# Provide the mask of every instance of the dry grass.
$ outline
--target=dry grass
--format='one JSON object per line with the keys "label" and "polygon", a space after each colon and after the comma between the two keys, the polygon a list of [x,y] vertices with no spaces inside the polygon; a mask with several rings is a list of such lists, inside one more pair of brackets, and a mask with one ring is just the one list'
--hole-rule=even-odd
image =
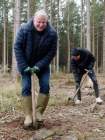
{"label": "dry grass", "polygon": [[[20,82],[16,82],[14,83],[11,79],[9,75],[4,76],[4,75],[1,76],[0,74],[0,111],[3,112],[7,111],[11,111],[15,109],[16,110],[20,110],[22,108],[21,103],[21,87]],[[59,79],[63,81],[64,78],[64,83],[61,84],[68,84],[67,85],[71,83],[72,83],[72,81],[69,76],[69,75],[61,73],[57,74],[52,75],[51,80],[52,82],[53,80],[55,85],[57,79],[58,82]],[[65,101],[64,96],[59,97],[55,96],[54,96],[51,98],[50,99],[49,105],[52,105],[50,106],[54,105],[54,106],[56,105],[65,104]],[[38,90],[38,80],[37,82],[37,92]],[[67,79],[66,83],[65,83],[65,79]]]}
{"label": "dry grass", "polygon": [[10,111],[16,108],[21,107],[20,102],[20,84],[18,83],[13,83],[10,82],[6,83],[4,85],[0,86],[0,111],[2,112],[6,111]]}
{"label": "dry grass", "polygon": [[[8,110],[10,111],[14,109],[19,109],[23,108],[21,106],[21,86],[19,82],[15,83],[12,81],[11,80],[10,76],[8,75],[4,76],[4,75],[1,76],[0,74],[0,109],[1,113],[3,111],[8,111]],[[74,85],[74,81],[73,76],[72,74],[65,74],[60,72],[59,74],[55,73],[56,74],[51,75],[51,79],[52,89],[54,90],[54,86],[56,85],[56,87],[55,91],[52,91],[53,92],[58,92],[58,93],[57,93],[50,98],[49,104],[50,106],[54,106],[58,105],[58,106],[62,104],[64,105],[67,101],[67,93],[65,92],[69,92],[67,90],[67,86],[71,86],[70,87]],[[105,82],[101,77],[97,77],[99,82],[100,83],[104,84]],[[65,90],[60,93],[59,92],[59,89],[63,87],[65,87]],[[37,90],[37,91],[40,90],[37,87]],[[38,87],[38,80],[37,82],[37,86]],[[57,86],[56,83],[57,83],[58,83]],[[61,94],[61,96],[58,95]]]}

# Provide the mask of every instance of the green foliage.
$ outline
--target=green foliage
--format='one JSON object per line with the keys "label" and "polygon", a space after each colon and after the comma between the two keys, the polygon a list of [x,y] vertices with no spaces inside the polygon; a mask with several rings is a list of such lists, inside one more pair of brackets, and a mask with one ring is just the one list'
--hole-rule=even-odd
{"label": "green foliage", "polygon": [[103,3],[101,3],[97,1],[93,0],[95,1],[92,1],[91,6],[91,13],[92,17],[91,15],[91,21],[93,21],[92,19],[94,15],[94,23],[94,24],[97,29],[98,27],[102,26],[104,14],[104,7]]}

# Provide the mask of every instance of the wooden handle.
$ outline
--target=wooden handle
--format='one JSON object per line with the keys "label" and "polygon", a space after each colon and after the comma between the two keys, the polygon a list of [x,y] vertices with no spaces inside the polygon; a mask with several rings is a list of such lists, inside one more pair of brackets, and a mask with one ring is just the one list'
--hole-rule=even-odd
{"label": "wooden handle", "polygon": [[35,94],[35,77],[33,73],[32,75],[32,112],[33,122],[33,126],[35,126],[36,120],[36,106],[35,97],[36,99]]}

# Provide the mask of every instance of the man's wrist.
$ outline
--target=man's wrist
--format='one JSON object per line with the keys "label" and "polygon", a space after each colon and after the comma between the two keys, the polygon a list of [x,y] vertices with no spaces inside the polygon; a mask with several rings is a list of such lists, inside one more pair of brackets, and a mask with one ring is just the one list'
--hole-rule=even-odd
{"label": "man's wrist", "polygon": [[38,73],[40,71],[39,67],[35,66],[34,65],[31,69],[31,72],[34,73]]}
{"label": "man's wrist", "polygon": [[40,71],[39,67],[38,66],[34,66],[35,69],[39,71]]}
{"label": "man's wrist", "polygon": [[29,72],[31,68],[29,66],[25,68],[24,71],[25,72]]}

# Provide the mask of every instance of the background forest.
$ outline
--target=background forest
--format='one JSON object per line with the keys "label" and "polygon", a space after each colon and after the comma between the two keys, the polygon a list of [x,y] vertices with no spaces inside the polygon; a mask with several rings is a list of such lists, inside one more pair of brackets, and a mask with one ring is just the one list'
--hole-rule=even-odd
{"label": "background forest", "polygon": [[[105,140],[105,78],[105,0],[0,0],[0,140],[54,140]],[[57,54],[52,62],[51,67],[51,72],[52,72],[50,84],[51,86],[51,94],[50,100],[48,106],[44,115],[45,120],[44,123],[44,128],[38,130],[32,130],[28,131],[23,129],[24,111],[23,113],[22,103],[23,101],[21,97],[21,84],[20,79],[16,81],[17,77],[17,68],[16,61],[14,53],[14,43],[17,31],[20,25],[28,21],[34,14],[37,9],[41,9],[44,8],[48,14],[49,18],[49,22],[54,26],[56,30],[58,35],[57,50]],[[103,100],[103,104],[98,106],[95,102],[94,90],[90,88],[85,88],[87,83],[84,82],[81,88],[82,98],[82,104],[77,106],[72,105],[67,103],[69,97],[73,98],[75,94],[74,80],[73,76],[71,72],[70,61],[71,54],[70,53],[72,47],[77,47],[86,48],[92,52],[96,58],[96,62],[95,69],[99,85],[100,95]],[[38,93],[39,88],[38,83],[36,78],[35,80],[35,89]],[[44,133],[46,138],[42,138]],[[46,129],[43,133],[42,129]]]}
{"label": "background forest", "polygon": [[61,71],[66,72],[70,72],[70,52],[71,48],[75,47],[88,48],[95,56],[97,61],[96,62],[96,68],[97,72],[101,72],[105,71],[105,0],[76,0],[78,1],[72,0],[18,0],[0,0],[0,68],[4,73],[7,71],[12,71],[12,75],[16,75],[16,62],[13,49],[13,46],[17,30],[20,25],[21,24],[28,21],[28,19],[32,18],[32,17],[37,9],[39,9],[44,8],[47,12],[49,16],[49,20],[54,27],[56,28],[58,35],[58,41],[57,54],[52,64],[52,71],[57,72]]}

